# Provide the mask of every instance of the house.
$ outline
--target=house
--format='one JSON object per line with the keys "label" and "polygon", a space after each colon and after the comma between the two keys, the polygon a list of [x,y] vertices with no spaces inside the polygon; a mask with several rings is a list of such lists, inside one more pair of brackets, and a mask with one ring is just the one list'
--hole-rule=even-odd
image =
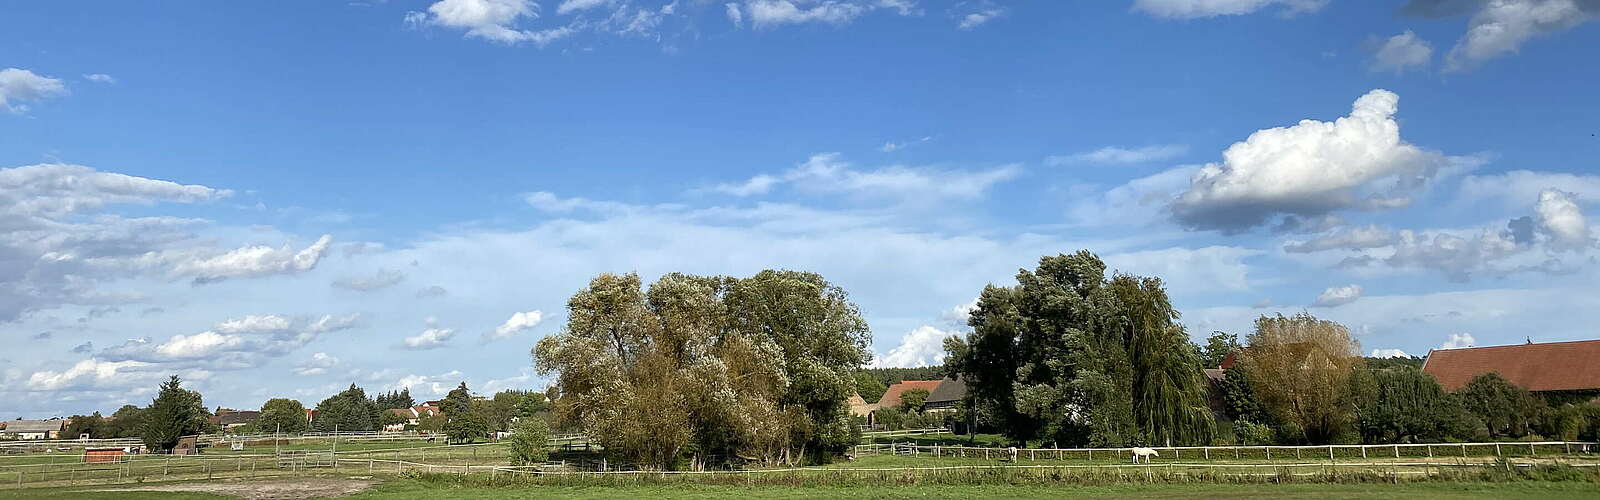
{"label": "house", "polygon": [[4,429],[0,431],[0,435],[8,436],[20,440],[32,440],[59,439],[68,421],[64,419],[36,420],[18,420],[7,421]]}
{"label": "house", "polygon": [[1511,383],[1534,393],[1583,395],[1593,397],[1600,396],[1600,340],[1578,341],[1430,350],[1422,370],[1431,375],[1448,391],[1456,391],[1467,385],[1474,377],[1489,373],[1497,373]]}
{"label": "house", "polygon": [[941,380],[937,387],[931,391],[926,401],[925,411],[932,413],[954,413],[958,408],[958,404],[967,397],[967,388],[965,382],[958,377]]}
{"label": "house", "polygon": [[860,417],[869,418],[874,408],[872,404],[868,403],[857,393],[852,393],[847,402],[851,415]]}
{"label": "house", "polygon": [[404,419],[404,423],[387,425],[383,430],[390,431],[396,431],[403,430],[408,426],[415,426],[420,424],[421,419],[442,414],[441,410],[437,406],[421,405],[408,408],[398,409],[392,409],[388,411]]}
{"label": "house", "polygon": [[259,418],[260,412],[252,410],[235,410],[224,408],[219,408],[216,414],[210,418],[211,423],[215,424],[226,430],[232,430],[245,425],[254,424]]}
{"label": "house", "polygon": [[915,389],[927,390],[931,394],[940,384],[942,380],[907,380],[889,386],[885,393],[879,400],[877,404],[877,408],[897,408],[900,406],[902,397],[905,392]]}

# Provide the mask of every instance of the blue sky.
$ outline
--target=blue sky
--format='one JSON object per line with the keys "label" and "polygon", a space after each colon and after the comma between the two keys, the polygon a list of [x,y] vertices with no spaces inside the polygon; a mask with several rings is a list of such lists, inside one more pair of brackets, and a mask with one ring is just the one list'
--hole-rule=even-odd
{"label": "blue sky", "polygon": [[64,415],[146,403],[159,378],[178,372],[206,393],[208,404],[252,408],[277,395],[312,403],[353,382],[373,391],[404,387],[427,397],[465,381],[478,390],[544,387],[527,354],[536,339],[561,329],[565,299],[598,272],[749,274],[768,267],[812,270],[847,288],[871,324],[881,365],[937,364],[939,338],[963,332],[964,310],[985,283],[1003,283],[1042,255],[1091,249],[1121,271],[1164,277],[1195,339],[1218,329],[1246,333],[1257,315],[1305,311],[1348,324],[1366,351],[1596,338],[1600,252],[1591,218],[1600,199],[1598,3],[1590,0],[1462,0],[1387,2],[1332,0],[1148,0],[1091,2],[880,0],[389,0],[147,5],[123,2],[8,4],[0,23],[0,331],[13,347],[0,354],[7,418]]}

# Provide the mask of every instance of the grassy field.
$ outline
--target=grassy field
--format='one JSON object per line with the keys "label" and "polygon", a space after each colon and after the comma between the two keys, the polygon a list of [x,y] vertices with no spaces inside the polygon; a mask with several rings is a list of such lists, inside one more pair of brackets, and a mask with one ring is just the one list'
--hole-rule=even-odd
{"label": "grassy field", "polygon": [[[493,488],[452,486],[402,480],[379,484],[375,488],[342,498],[354,500],[412,500],[418,498],[447,498],[467,500],[657,498],[698,498],[747,500],[817,498],[885,499],[896,498],[949,499],[984,498],[1021,499],[1066,497],[1164,499],[1193,498],[1279,498],[1354,499],[1358,498],[1411,499],[1468,499],[1491,498],[1590,499],[1600,497],[1600,484],[1527,482],[1503,483],[1309,484],[1092,486],[1088,487],[1000,486],[964,486],[772,487],[757,488],[691,485],[620,487],[553,487]],[[196,492],[141,491],[109,492],[72,489],[0,490],[0,500],[41,499],[213,500],[227,497]]]}

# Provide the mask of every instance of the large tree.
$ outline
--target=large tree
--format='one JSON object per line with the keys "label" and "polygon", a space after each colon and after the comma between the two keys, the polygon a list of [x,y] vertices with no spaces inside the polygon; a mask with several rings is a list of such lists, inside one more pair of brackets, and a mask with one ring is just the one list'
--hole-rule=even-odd
{"label": "large tree", "polygon": [[182,436],[197,434],[203,430],[207,423],[207,413],[200,393],[182,388],[182,380],[174,374],[167,382],[162,383],[157,395],[143,412],[142,438],[146,447],[153,451],[168,452],[174,448]]}
{"label": "large tree", "polygon": [[379,409],[374,401],[368,398],[364,390],[352,384],[349,388],[318,403],[316,408],[317,414],[312,426],[317,430],[325,432],[334,431],[373,431],[379,428]]}
{"label": "large tree", "polygon": [[[1463,431],[1452,424],[1461,420],[1463,410],[1457,398],[1446,392],[1434,378],[1418,369],[1406,365],[1376,370],[1358,369],[1351,380],[1355,397],[1355,422],[1364,442],[1369,444],[1423,442],[1438,442]],[[1471,434],[1455,437],[1470,438]]]}
{"label": "large tree", "polygon": [[1075,254],[1043,257],[1034,271],[1019,270],[1015,287],[986,286],[968,320],[974,330],[964,339],[947,339],[946,369],[963,377],[983,422],[996,427],[1015,442],[1042,440],[1066,445],[1197,444],[1210,442],[1215,433],[1198,355],[1180,324],[1159,279],[1119,274],[1107,279],[1105,264],[1093,254],[1083,250]]}
{"label": "large tree", "polygon": [[540,373],[560,373],[550,394],[556,418],[581,425],[590,437],[621,458],[654,467],[670,467],[678,457],[688,453],[695,464],[745,457],[768,462],[815,460],[846,450],[856,439],[845,401],[854,390],[853,372],[868,360],[868,327],[843,290],[808,272],[765,271],[746,279],[668,274],[644,291],[638,275],[600,275],[568,301],[568,323],[560,334],[541,340],[533,353]]}
{"label": "large tree", "polygon": [[73,415],[62,433],[63,438],[74,439],[87,435],[90,439],[102,439],[114,437],[114,431],[98,411],[90,415]]}
{"label": "large tree", "polygon": [[1255,397],[1263,409],[1279,428],[1286,441],[1330,442],[1345,432],[1354,432],[1354,393],[1350,378],[1365,364],[1359,354],[1359,345],[1343,325],[1303,313],[1293,316],[1264,316],[1257,319],[1254,332],[1248,337],[1248,347],[1241,355],[1237,367],[1247,372]]}
{"label": "large tree", "polygon": [[1477,376],[1457,392],[1464,407],[1481,421],[1490,437],[1526,437],[1537,420],[1544,403],[1528,391],[1512,384],[1497,373],[1491,372]]}
{"label": "large tree", "polygon": [[305,409],[302,403],[297,400],[282,398],[274,398],[265,402],[262,406],[256,423],[259,430],[266,432],[300,433],[306,431],[309,426]]}
{"label": "large tree", "polygon": [[112,414],[110,425],[112,437],[120,438],[141,437],[144,423],[144,409],[131,404],[122,406]]}

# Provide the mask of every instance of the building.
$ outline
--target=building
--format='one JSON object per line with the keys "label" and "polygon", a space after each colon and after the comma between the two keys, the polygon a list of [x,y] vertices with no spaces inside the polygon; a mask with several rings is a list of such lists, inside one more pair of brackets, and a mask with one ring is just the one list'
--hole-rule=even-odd
{"label": "building", "polygon": [[1497,373],[1511,383],[1532,392],[1546,394],[1568,394],[1595,397],[1600,397],[1600,340],[1579,341],[1431,350],[1423,366],[1423,371],[1433,376],[1446,390],[1455,391],[1464,387],[1473,379],[1486,373]]}
{"label": "building", "polygon": [[62,419],[40,420],[20,420],[5,421],[5,427],[0,431],[0,435],[22,440],[60,439],[68,420]]}
{"label": "building", "polygon": [[408,408],[386,410],[404,419],[405,423],[393,424],[385,426],[384,430],[389,431],[398,431],[403,430],[408,426],[415,426],[420,424],[421,419],[439,415],[442,413],[437,406],[419,405]]}
{"label": "building", "polygon": [[211,422],[219,426],[224,430],[232,430],[245,425],[254,424],[259,418],[260,412],[252,410],[235,410],[224,408],[219,408],[216,414],[210,418]]}
{"label": "building", "polygon": [[926,412],[954,413],[958,408],[958,404],[967,397],[967,388],[965,383],[958,377],[941,380],[937,387],[931,391],[927,399],[925,408]]}

